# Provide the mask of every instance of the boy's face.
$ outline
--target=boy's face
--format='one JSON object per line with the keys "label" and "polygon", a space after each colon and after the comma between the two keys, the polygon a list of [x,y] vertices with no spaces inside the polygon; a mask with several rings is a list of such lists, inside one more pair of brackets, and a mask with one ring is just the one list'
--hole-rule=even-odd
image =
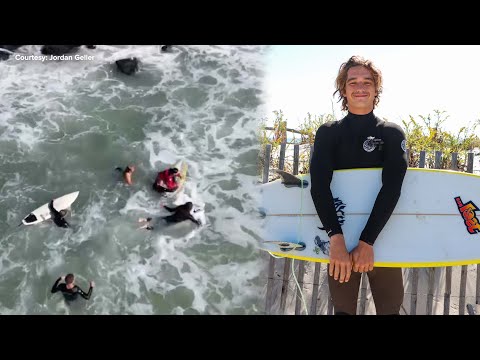
{"label": "boy's face", "polygon": [[362,66],[356,66],[349,69],[347,73],[347,79],[345,89],[342,95],[346,97],[349,111],[355,114],[366,114],[373,111],[375,98],[377,94],[373,77],[370,71],[366,68]]}

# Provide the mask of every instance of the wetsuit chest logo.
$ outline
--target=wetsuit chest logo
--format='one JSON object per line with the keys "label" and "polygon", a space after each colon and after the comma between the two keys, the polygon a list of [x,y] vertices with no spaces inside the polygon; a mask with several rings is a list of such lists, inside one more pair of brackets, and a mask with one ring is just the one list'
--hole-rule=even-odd
{"label": "wetsuit chest logo", "polygon": [[378,145],[378,149],[381,150],[381,146],[384,143],[382,139],[377,139],[373,136],[370,136],[364,141],[363,146],[364,151],[369,152],[373,152]]}

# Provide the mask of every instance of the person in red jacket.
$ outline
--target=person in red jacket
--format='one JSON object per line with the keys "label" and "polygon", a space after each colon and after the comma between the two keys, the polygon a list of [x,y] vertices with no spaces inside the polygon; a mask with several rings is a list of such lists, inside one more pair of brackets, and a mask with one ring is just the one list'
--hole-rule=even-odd
{"label": "person in red jacket", "polygon": [[178,189],[178,184],[176,179],[179,178],[181,179],[182,177],[177,168],[170,168],[160,172],[159,172],[155,181],[153,184],[153,189],[156,191],[161,193],[166,192],[172,192]]}

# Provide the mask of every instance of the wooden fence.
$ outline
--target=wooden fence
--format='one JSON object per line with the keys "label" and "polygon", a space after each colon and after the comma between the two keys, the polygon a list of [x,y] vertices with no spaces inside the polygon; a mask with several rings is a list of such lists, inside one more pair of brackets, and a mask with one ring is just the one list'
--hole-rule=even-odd
{"label": "wooden fence", "polygon": [[[462,315],[466,314],[474,315],[477,311],[477,304],[480,304],[480,266],[474,265],[428,268],[402,268],[403,273],[405,292],[401,313],[405,315],[423,314],[427,315],[438,314],[450,315],[457,314]],[[299,315],[303,314],[316,315],[325,314],[332,315],[334,311],[328,288],[326,264],[283,258],[272,257],[267,251],[262,253],[268,263],[268,271],[265,290],[265,314],[292,314]],[[375,314],[375,309],[366,274],[362,274],[357,310],[357,314],[364,315]],[[269,143],[265,148],[263,174],[263,183],[269,182],[271,147]],[[293,174],[298,175],[300,149],[298,144],[293,147]],[[283,170],[285,166],[285,157],[286,143],[280,146],[279,169]],[[473,172],[474,153],[468,153],[467,172]],[[426,152],[421,150],[419,168],[425,168]],[[441,152],[435,151],[435,168],[440,168]],[[452,169],[457,169],[457,153],[451,153]],[[310,159],[313,152],[313,145],[310,149]]]}

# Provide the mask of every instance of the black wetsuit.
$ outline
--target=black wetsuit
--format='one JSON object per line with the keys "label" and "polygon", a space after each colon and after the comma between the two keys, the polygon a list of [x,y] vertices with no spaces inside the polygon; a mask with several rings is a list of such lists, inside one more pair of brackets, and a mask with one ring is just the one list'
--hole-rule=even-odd
{"label": "black wetsuit", "polygon": [[58,278],[54,284],[51,290],[52,293],[57,293],[55,292],[61,291],[66,301],[73,301],[77,299],[79,295],[83,297],[84,299],[89,300],[91,296],[93,289],[90,285],[90,287],[88,293],[85,293],[81,288],[76,285],[74,285],[72,289],[67,289],[66,285],[65,283],[59,284],[58,284],[61,280],[61,278]]}
{"label": "black wetsuit", "polygon": [[[366,115],[355,115],[350,113],[340,121],[326,123],[317,130],[311,165],[311,195],[322,224],[330,237],[343,232],[338,220],[330,185],[334,170],[358,168],[382,168],[382,185],[367,223],[358,239],[372,245],[389,219],[399,199],[403,180],[407,170],[406,145],[404,132],[398,125],[380,120],[372,112]],[[402,273],[401,268],[375,268],[367,273],[376,309],[377,315],[398,314],[403,301],[404,293]],[[334,280],[333,276],[328,276],[329,287],[336,314],[356,314],[361,273],[352,271],[350,281],[343,283]],[[352,184],[358,191],[362,191],[362,184]]]}
{"label": "black wetsuit", "polygon": [[193,205],[191,202],[187,202],[187,203],[179,206],[175,208],[170,208],[166,206],[164,206],[168,211],[173,212],[174,212],[174,214],[166,217],[162,217],[168,222],[166,223],[176,223],[181,222],[186,220],[190,220],[196,224],[200,226],[201,224],[200,222],[193,217],[190,213],[193,207]]}
{"label": "black wetsuit", "polygon": [[[355,115],[351,113],[338,122],[330,122],[323,125],[317,130],[311,165],[311,195],[321,221],[330,237],[336,234],[341,234],[342,230],[338,220],[330,185],[334,170],[358,168],[383,168],[382,175],[383,184],[366,225],[360,236],[360,240],[373,244],[390,217],[399,199],[403,181],[407,168],[405,137],[403,130],[396,123],[386,122],[378,118],[372,112],[366,115]],[[352,184],[358,191],[362,191],[362,184]]]}
{"label": "black wetsuit", "polygon": [[53,200],[51,200],[48,206],[49,206],[49,210],[50,210],[52,214],[52,218],[54,222],[57,226],[65,228],[69,228],[70,226],[66,220],[64,218],[53,206]]}

